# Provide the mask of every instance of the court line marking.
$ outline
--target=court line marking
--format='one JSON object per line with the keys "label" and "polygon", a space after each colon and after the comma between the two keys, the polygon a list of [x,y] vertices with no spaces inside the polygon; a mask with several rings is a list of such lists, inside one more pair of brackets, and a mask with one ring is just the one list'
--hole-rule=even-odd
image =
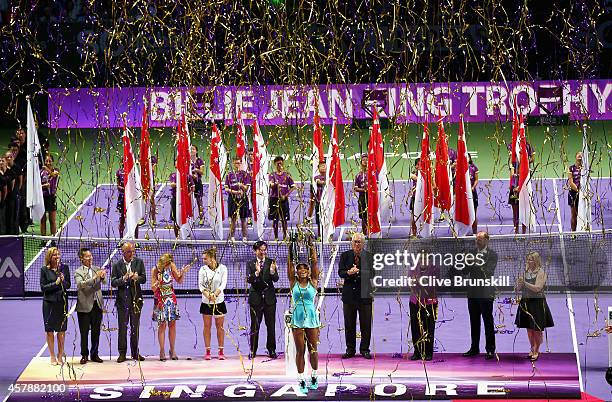
{"label": "court line marking", "polygon": [[[572,340],[578,371],[578,375],[580,388],[580,392],[584,392],[578,345],[577,338],[576,327],[574,317],[573,298],[572,300],[571,292],[566,290],[567,304],[570,321],[570,327],[572,336]],[[560,246],[565,275],[567,282],[568,276],[568,267],[566,259],[562,225],[558,191],[557,189],[556,180],[552,180],[555,200],[559,234],[560,240]]]}
{"label": "court line marking", "polygon": [[24,270],[24,275],[29,269],[40,257],[44,251],[50,244],[55,238],[59,239],[62,237],[62,233],[67,226],[77,214],[80,210],[84,208],[89,200],[97,191],[99,187],[106,186],[110,186],[115,184],[102,183],[97,185],[91,191],[89,195],[85,198],[81,204],[66,220],[57,233],[60,234],[55,236],[48,240],[45,246],[41,248],[35,256],[30,262]]}

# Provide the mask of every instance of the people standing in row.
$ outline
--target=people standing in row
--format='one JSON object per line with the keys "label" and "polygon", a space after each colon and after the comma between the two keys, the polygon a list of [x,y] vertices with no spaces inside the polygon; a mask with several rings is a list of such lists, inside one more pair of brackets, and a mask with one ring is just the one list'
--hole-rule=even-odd
{"label": "people standing in row", "polygon": [[544,289],[546,282],[547,276],[543,268],[540,255],[536,252],[530,252],[526,258],[526,268],[522,276],[518,278],[516,290],[521,291],[521,298],[516,315],[515,324],[518,328],[526,328],[529,341],[531,348],[527,357],[532,361],[537,361],[539,357],[540,347],[543,342],[543,331],[547,328],[554,326],[554,322],[544,294]]}
{"label": "people standing in row", "polygon": [[478,232],[477,231],[478,222],[477,218],[478,200],[478,194],[477,190],[478,180],[478,175],[479,171],[478,168],[474,163],[472,159],[471,154],[468,153],[468,171],[470,178],[471,188],[473,200],[474,210],[474,221],[472,225],[472,232],[475,236]]}
{"label": "people standing in row", "polygon": [[326,164],[324,161],[319,163],[318,168],[318,174],[314,178],[314,186],[311,185],[310,193],[309,206],[307,217],[308,222],[311,222],[313,213],[314,211],[319,237],[321,238],[323,234],[322,229],[320,217],[320,205],[323,193],[324,188],[326,183]]}
{"label": "people standing in row", "polygon": [[200,308],[204,326],[203,333],[206,350],[204,360],[211,360],[211,332],[213,317],[215,323],[218,345],[218,356],[219,360],[225,360],[224,349],[224,340],[225,336],[224,323],[225,314],[227,314],[227,309],[224,299],[224,291],[227,285],[228,270],[226,266],[217,262],[216,248],[212,248],[205,251],[203,256],[204,264],[199,270],[198,281],[199,289],[202,294],[202,302]]}
{"label": "people standing in row", "polygon": [[416,196],[416,188],[420,166],[420,158],[417,158],[414,163],[414,167],[410,174],[410,178],[412,186],[409,194],[410,198],[410,202],[409,207],[411,214],[411,236],[416,238],[417,234],[417,227],[416,222],[417,218],[414,213],[415,200]]}
{"label": "people standing in row", "polygon": [[151,275],[152,280],[151,289],[154,295],[154,307],[152,317],[158,326],[157,332],[160,351],[159,356],[160,361],[166,361],[165,348],[165,343],[166,327],[168,328],[169,350],[171,360],[178,360],[175,347],[176,333],[176,322],[180,317],[178,306],[173,284],[174,281],[182,283],[185,275],[192,266],[186,265],[179,270],[174,263],[173,256],[168,253],[164,253],[159,259],[157,263],[152,270]]}
{"label": "people standing in row", "polygon": [[[485,348],[486,352],[485,359],[489,360],[494,358],[496,349],[495,340],[495,332],[493,314],[493,305],[495,297],[495,289],[491,287],[480,287],[470,286],[467,292],[468,309],[470,321],[471,339],[471,345],[468,351],[463,354],[464,357],[472,357],[480,354],[480,349],[481,319],[484,324],[485,334]],[[470,266],[468,271],[470,279],[485,279],[493,276],[497,265],[498,257],[496,252],[488,246],[489,242],[489,236],[487,232],[479,232],[476,236],[476,244],[477,248],[476,252],[482,256],[485,264],[479,265],[475,264]]]}
{"label": "people standing in row", "polygon": [[[78,253],[82,265],[75,272],[75,279],[77,286],[77,303],[76,308],[78,319],[80,336],[81,364],[85,364],[90,360],[97,363],[102,363],[103,361],[99,356],[99,342],[104,306],[102,288],[102,284],[106,284],[106,271],[92,264],[93,258],[90,249],[86,248],[81,248]],[[88,336],[91,331],[91,350],[88,346]]]}
{"label": "people standing in row", "polygon": [[120,363],[126,361],[127,347],[127,330],[129,324],[130,332],[130,348],[132,359],[140,361],[144,360],[139,351],[139,340],[140,320],[143,304],[141,285],[146,283],[146,273],[143,261],[134,255],[135,249],[133,243],[127,242],[122,245],[122,250],[123,258],[112,265],[111,282],[112,287],[116,289],[116,307],[118,318],[118,346],[119,356],[116,362]]}
{"label": "people standing in row", "polygon": [[358,214],[360,221],[361,219],[362,232],[367,235],[368,233],[368,225],[367,202],[367,178],[368,158],[367,154],[361,154],[360,165],[361,169],[355,179],[353,189],[358,195]]}
{"label": "people standing in row", "polygon": [[194,188],[193,192],[198,207],[199,217],[199,224],[202,225],[203,223],[203,203],[202,205],[203,191],[204,193],[203,186],[202,178],[204,171],[204,161],[199,157],[198,153],[198,149],[196,145],[191,145],[190,150],[190,160],[191,176]]}
{"label": "people standing in row", "polygon": [[[68,266],[61,263],[61,255],[60,250],[56,247],[50,247],[46,252],[43,266],[40,273],[40,285],[43,296],[43,307],[42,305],[44,328],[45,328],[47,345],[50,355],[50,360],[52,365],[64,364],[65,357],[64,353],[65,337],[65,332],[67,328],[68,314],[68,298],[67,291],[71,286],[70,274]],[[54,333],[56,333],[57,343],[57,355],[55,352],[55,342]]]}
{"label": "people standing in row", "polygon": [[344,280],[342,291],[342,297],[346,347],[346,351],[342,357],[346,359],[354,357],[356,352],[356,321],[359,314],[360,330],[361,328],[360,354],[366,359],[371,359],[370,346],[373,310],[373,301],[369,287],[371,275],[369,263],[364,249],[365,237],[360,232],[352,235],[351,250],[344,251],[340,256],[338,276]]}
{"label": "people standing in row", "polygon": [[[422,360],[431,361],[433,357],[435,336],[435,327],[438,311],[438,301],[435,286],[422,286],[420,279],[422,277],[439,277],[439,269],[421,261],[413,271],[412,276],[416,285],[410,287],[411,292],[409,301],[410,321],[412,339],[414,350],[411,360]],[[427,250],[421,250],[422,255],[426,255],[431,251]]]}
{"label": "people standing in row", "polygon": [[17,168],[14,164],[14,157],[12,151],[5,152],[6,169],[4,175],[7,186],[7,190],[5,202],[6,231],[5,234],[10,235],[19,235],[19,224],[18,220],[19,212],[19,200],[18,193],[20,188],[21,178]]}
{"label": "people standing in row", "polygon": [[274,239],[278,241],[278,226],[280,221],[283,232],[283,240],[287,239],[287,223],[290,218],[290,214],[289,197],[291,193],[296,187],[291,175],[284,170],[284,158],[278,155],[274,160],[275,172],[269,175],[270,180],[269,207],[269,214],[268,219],[273,221]]}
{"label": "people standing in row", "polygon": [[240,158],[235,156],[233,160],[233,170],[226,175],[225,184],[226,191],[228,192],[228,211],[230,218],[230,231],[229,235],[231,240],[235,241],[234,235],[238,218],[240,219],[242,234],[242,240],[247,242],[247,218],[250,214],[249,205],[249,191],[251,184],[251,178],[244,169]]}
{"label": "people standing in row", "polygon": [[[177,220],[178,216],[177,209],[177,172],[172,172],[169,177],[168,182],[170,187],[171,197],[171,201],[170,220],[172,221],[174,233],[176,238],[179,238],[180,224]],[[189,175],[187,177],[187,190],[190,197],[193,192],[194,188],[193,176]]]}
{"label": "people standing in row", "polygon": [[45,164],[41,170],[41,182],[43,193],[44,206],[45,212],[40,220],[41,235],[46,237],[46,227],[47,215],[49,219],[50,229],[51,236],[55,236],[57,231],[56,215],[57,211],[57,203],[56,196],[60,172],[53,165],[54,160],[51,154],[48,154],[45,159]]}
{"label": "people standing in row", "polygon": [[252,246],[256,257],[247,263],[247,281],[250,285],[248,296],[248,300],[251,324],[250,327],[250,348],[249,359],[253,359],[257,354],[258,345],[262,319],[264,318],[267,332],[266,347],[269,357],[274,359],[277,357],[276,348],[276,335],[275,331],[276,323],[276,293],[275,284],[279,279],[278,269],[275,261],[267,257],[267,243],[263,241],[258,241]]}
{"label": "people standing in row", "polygon": [[[290,326],[296,349],[295,359],[298,373],[298,384],[302,393],[307,393],[309,389],[318,389],[318,347],[321,324],[319,314],[315,305],[315,299],[318,293],[319,275],[318,261],[313,239],[309,238],[308,244],[309,252],[309,262],[294,262],[298,257],[293,255],[293,246],[290,246],[288,258],[287,269],[291,299],[292,312]],[[309,355],[309,362],[312,369],[308,385],[304,376],[305,366],[305,352],[307,348]]]}
{"label": "people standing in row", "polygon": [[577,231],[577,223],[580,186],[581,186],[582,166],[582,160],[583,156],[582,152],[577,152],[575,156],[575,163],[569,167],[567,184],[569,189],[568,194],[568,205],[570,206],[571,214],[571,231]]}

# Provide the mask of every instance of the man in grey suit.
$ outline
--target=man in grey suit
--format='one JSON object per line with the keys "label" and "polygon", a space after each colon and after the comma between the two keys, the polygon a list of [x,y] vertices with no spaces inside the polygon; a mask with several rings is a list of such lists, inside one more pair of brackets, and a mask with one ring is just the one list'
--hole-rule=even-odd
{"label": "man in grey suit", "polygon": [[[76,270],[75,275],[77,286],[77,302],[76,309],[78,317],[79,326],[81,341],[81,358],[80,363],[85,365],[88,361],[88,357],[91,357],[91,361],[99,363],[103,362],[98,353],[100,330],[102,321],[103,309],[102,283],[106,283],[106,271],[96,266],[92,266],[92,252],[87,248],[80,248],[79,255],[82,265]],[[91,329],[91,350],[88,349],[88,336]]]}
{"label": "man in grey suit", "polygon": [[249,360],[256,356],[262,319],[265,318],[267,337],[266,347],[268,352],[269,357],[273,359],[277,358],[275,333],[276,303],[276,298],[274,282],[278,281],[279,277],[275,261],[266,257],[267,253],[267,244],[263,241],[257,241],[253,247],[255,254],[255,258],[247,263],[247,282],[250,284],[248,301],[250,309],[251,328],[250,333],[250,349]]}
{"label": "man in grey suit", "polygon": [[112,279],[111,283],[112,287],[117,289],[116,294],[116,307],[118,315],[118,344],[119,356],[116,362],[121,363],[126,361],[127,345],[127,327],[129,322],[130,328],[130,346],[132,358],[135,360],[143,361],[144,357],[139,354],[138,344],[140,317],[143,305],[143,301],[141,287],[146,281],[146,275],[143,261],[134,255],[135,249],[133,243],[127,242],[122,245],[123,258],[113,264],[111,275]]}

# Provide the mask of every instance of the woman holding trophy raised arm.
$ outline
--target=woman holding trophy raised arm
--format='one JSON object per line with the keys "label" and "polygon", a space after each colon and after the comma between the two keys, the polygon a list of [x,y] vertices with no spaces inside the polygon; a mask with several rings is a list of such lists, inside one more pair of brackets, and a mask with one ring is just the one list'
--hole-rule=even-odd
{"label": "woman holding trophy raised arm", "polygon": [[[290,324],[296,348],[296,362],[300,389],[303,393],[307,393],[309,389],[318,389],[317,375],[318,363],[318,354],[317,349],[319,337],[320,319],[315,303],[317,293],[319,273],[316,252],[312,236],[308,235],[305,240],[309,250],[309,262],[298,261],[297,244],[298,240],[295,234],[290,239],[288,263],[288,276],[290,287],[292,311]],[[306,346],[308,348],[312,370],[310,384],[307,385],[304,375],[305,361],[304,355]]]}

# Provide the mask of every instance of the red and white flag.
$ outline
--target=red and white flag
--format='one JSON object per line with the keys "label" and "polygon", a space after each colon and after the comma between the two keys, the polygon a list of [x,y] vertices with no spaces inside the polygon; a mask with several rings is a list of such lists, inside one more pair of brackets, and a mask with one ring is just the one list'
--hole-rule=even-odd
{"label": "red and white flag", "polygon": [[431,163],[429,155],[430,153],[429,136],[427,123],[425,123],[422,140],[421,149],[415,194],[414,211],[415,220],[417,228],[417,234],[423,237],[429,237],[433,236],[434,229],[433,214],[433,188]]}
{"label": "red and white flag", "polygon": [[227,161],[227,153],[222,141],[221,134],[214,122],[212,128],[211,150],[210,159],[208,197],[208,204],[209,220],[212,230],[213,236],[218,240],[223,240],[223,221],[225,217],[223,199],[223,184],[222,179],[224,175]]}
{"label": "red and white flag", "polygon": [[176,211],[176,222],[180,229],[180,237],[186,240],[191,230],[191,225],[193,217],[193,207],[192,198],[189,187],[189,177],[191,173],[190,150],[190,140],[185,116],[183,112],[179,121],[178,128],[177,152],[176,169],[176,198],[177,202]]}
{"label": "red and white flag", "polygon": [[323,240],[327,243],[331,241],[336,227],[345,223],[345,198],[343,181],[341,168],[336,121],[334,120],[329,148],[329,152],[331,155],[326,164],[326,181],[321,200],[321,211],[322,234]]}
{"label": "red and white flag", "polygon": [[[512,125],[512,141],[510,149],[511,157],[511,166],[515,168],[517,161],[517,156],[520,151],[518,144],[519,123],[516,111],[517,106],[515,100],[514,105]],[[513,183],[513,178],[511,173],[510,180],[509,184],[511,188]]]}
{"label": "red and white flag", "polygon": [[[368,154],[368,215],[369,235],[381,232],[381,227],[389,227],[392,217],[392,210],[393,206],[391,192],[388,177],[388,173],[384,151],[384,145],[377,112],[375,105],[373,108],[373,123],[370,135]],[[371,183],[372,180],[377,183]]]}
{"label": "red and white flag", "polygon": [[238,111],[238,123],[236,137],[236,157],[240,158],[242,167],[245,169],[247,168],[246,149],[246,132],[243,119],[242,120],[241,111]]}
{"label": "red and white flag", "polygon": [[445,132],[441,114],[438,121],[438,138],[436,146],[435,178],[436,188],[434,195],[434,206],[440,210],[440,212],[446,211],[450,212],[453,198],[452,194],[451,181],[452,174],[449,159],[447,138]]}
{"label": "red and white flag", "polygon": [[153,171],[151,157],[150,134],[149,136],[146,102],[143,109],[140,149],[139,155],[140,163],[140,173],[143,198],[146,202],[154,195],[153,180]]}
{"label": "red and white flag", "polygon": [[[313,189],[317,188],[315,176],[319,175],[318,167],[321,162],[324,162],[323,141],[322,129],[319,115],[318,110],[318,106],[315,97],[315,112],[314,119],[313,142],[313,151],[311,160],[312,162],[312,180],[311,185]],[[330,143],[330,150],[332,148]],[[326,164],[329,166],[329,163]]]}
{"label": "red and white flag", "polygon": [[519,201],[519,223],[526,226],[528,232],[534,232],[536,225],[535,211],[533,205],[533,193],[530,170],[528,153],[527,152],[527,144],[525,132],[525,127],[522,114],[520,118],[519,135],[519,139],[518,143],[519,147]]}
{"label": "red and white flag", "polygon": [[264,230],[264,225],[268,208],[269,198],[269,179],[268,172],[270,161],[270,156],[267,151],[266,145],[257,120],[253,120],[253,135],[254,147],[253,156],[252,179],[253,186],[251,191],[253,216],[257,233],[259,239],[263,238]]}
{"label": "red and white flag", "polygon": [[457,148],[457,160],[455,184],[455,194],[454,217],[456,228],[457,236],[466,236],[472,229],[472,225],[475,219],[475,214],[472,189],[471,188],[472,184],[470,179],[467,146],[464,128],[463,117],[461,114],[460,118]]}
{"label": "red and white flag", "polygon": [[374,147],[375,147],[371,131],[370,136],[370,141],[368,149],[367,187],[367,206],[368,228],[368,235],[370,236],[381,231],[379,216],[379,193],[377,175],[376,163],[374,155]]}
{"label": "red and white flag", "polygon": [[135,165],[135,160],[127,128],[124,126],[124,130],[122,138],[123,146],[123,158],[124,190],[124,213],[126,225],[125,230],[125,238],[131,239],[135,237],[135,232],[139,222],[143,217],[144,208],[141,187],[139,171]]}

